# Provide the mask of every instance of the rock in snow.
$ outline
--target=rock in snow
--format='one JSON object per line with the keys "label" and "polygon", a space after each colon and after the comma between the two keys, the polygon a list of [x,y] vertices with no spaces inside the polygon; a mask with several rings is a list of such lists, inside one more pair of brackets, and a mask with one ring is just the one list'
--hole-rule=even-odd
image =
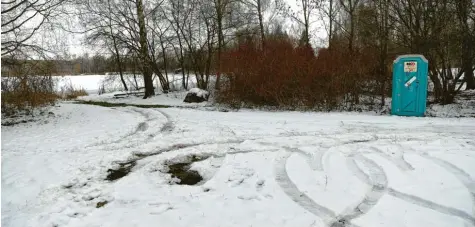
{"label": "rock in snow", "polygon": [[184,102],[191,103],[198,103],[202,102],[207,101],[209,96],[209,92],[198,88],[193,88],[189,90],[184,100]]}

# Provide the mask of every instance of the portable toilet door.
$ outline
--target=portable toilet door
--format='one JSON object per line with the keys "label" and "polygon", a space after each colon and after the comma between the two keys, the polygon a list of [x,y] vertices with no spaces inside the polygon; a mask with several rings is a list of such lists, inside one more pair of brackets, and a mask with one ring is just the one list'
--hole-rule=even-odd
{"label": "portable toilet door", "polygon": [[393,62],[393,76],[392,95],[391,112],[393,115],[404,116],[425,116],[426,107],[428,75],[428,60],[422,55],[401,55]]}

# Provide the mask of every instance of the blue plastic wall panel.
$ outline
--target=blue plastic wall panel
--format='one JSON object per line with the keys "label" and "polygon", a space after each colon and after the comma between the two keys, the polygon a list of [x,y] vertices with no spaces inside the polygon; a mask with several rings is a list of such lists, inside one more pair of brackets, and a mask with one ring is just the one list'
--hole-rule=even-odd
{"label": "blue plastic wall panel", "polygon": [[426,111],[427,90],[428,76],[428,61],[423,55],[401,55],[393,62],[393,78],[392,95],[391,114],[401,116],[424,116]]}

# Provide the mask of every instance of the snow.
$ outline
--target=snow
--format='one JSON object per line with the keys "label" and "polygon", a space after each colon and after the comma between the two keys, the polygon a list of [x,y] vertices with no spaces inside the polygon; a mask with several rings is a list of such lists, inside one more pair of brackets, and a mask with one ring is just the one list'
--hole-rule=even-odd
{"label": "snow", "polygon": [[87,101],[105,102],[112,103],[124,103],[128,104],[151,105],[165,105],[179,107],[177,106],[194,107],[203,107],[208,105],[208,102],[196,103],[187,103],[183,102],[187,92],[175,92],[167,94],[162,93],[143,100],[143,96],[135,96],[131,95],[123,98],[117,98],[113,96],[116,94],[120,94],[124,92],[117,92],[101,94],[102,95],[94,94],[90,94],[92,95],[78,97],[78,100]]}
{"label": "snow", "polygon": [[[50,110],[54,115],[41,120],[2,128],[2,224],[9,227],[32,226],[38,227],[49,226],[155,226],[159,223],[164,226],[402,226],[475,226],[475,141],[475,118],[417,118],[348,113],[272,112],[245,110],[237,112],[222,112],[185,108],[145,108],[127,107],[109,108],[78,104],[62,103]],[[209,158],[191,164],[191,169],[199,172],[205,180],[196,185],[180,185],[171,183],[171,175],[166,173],[167,163],[189,161],[192,155]],[[121,163],[135,161],[130,173],[115,181],[104,180],[111,170],[119,168]],[[156,104],[166,103],[162,95],[157,97]],[[128,98],[127,102],[140,103],[140,99]]]}
{"label": "snow", "polygon": [[[62,87],[72,85],[76,89],[84,89],[91,95],[97,94],[102,87],[106,93],[111,93],[124,90],[123,84],[117,72],[104,75],[74,75],[58,76],[54,77],[56,84],[56,90],[60,91]],[[123,76],[129,90],[134,91],[136,87],[140,88],[144,87],[143,76],[139,74],[137,74],[134,79],[134,74],[124,74]],[[170,89],[174,91],[182,89],[182,81],[183,79],[181,74],[168,74]],[[161,91],[161,85],[158,77],[154,76],[153,79],[153,83],[156,88],[156,92]],[[189,78],[188,86],[194,87],[196,83],[196,79],[194,75],[190,75]]]}
{"label": "snow", "polygon": [[78,75],[74,76],[65,76],[57,77],[55,78],[57,82],[56,85],[58,92],[61,88],[69,85],[72,84],[75,89],[81,89],[81,88],[85,90],[89,93],[96,93],[102,82],[105,77],[104,75]]}
{"label": "snow", "polygon": [[193,88],[189,90],[188,93],[192,93],[196,94],[199,97],[206,98],[209,94],[209,92],[198,88]]}

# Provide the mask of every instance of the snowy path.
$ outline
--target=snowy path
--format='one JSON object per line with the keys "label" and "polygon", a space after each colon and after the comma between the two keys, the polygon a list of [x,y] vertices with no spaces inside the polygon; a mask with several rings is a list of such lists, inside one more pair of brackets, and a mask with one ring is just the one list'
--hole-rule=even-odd
{"label": "snowy path", "polygon": [[[62,116],[46,124],[33,123],[2,128],[2,226],[133,226],[173,226],[354,226],[361,227],[384,226],[475,226],[475,119],[411,118],[355,114],[241,111],[224,113],[185,109],[171,109],[106,108],[83,105],[65,104],[56,111]],[[176,163],[189,159],[192,155],[210,158],[191,164],[191,169],[199,171],[205,180],[194,186],[170,184],[171,176],[164,171],[168,162]],[[115,181],[105,180],[109,170],[119,168],[123,163],[133,163],[129,174]]]}

